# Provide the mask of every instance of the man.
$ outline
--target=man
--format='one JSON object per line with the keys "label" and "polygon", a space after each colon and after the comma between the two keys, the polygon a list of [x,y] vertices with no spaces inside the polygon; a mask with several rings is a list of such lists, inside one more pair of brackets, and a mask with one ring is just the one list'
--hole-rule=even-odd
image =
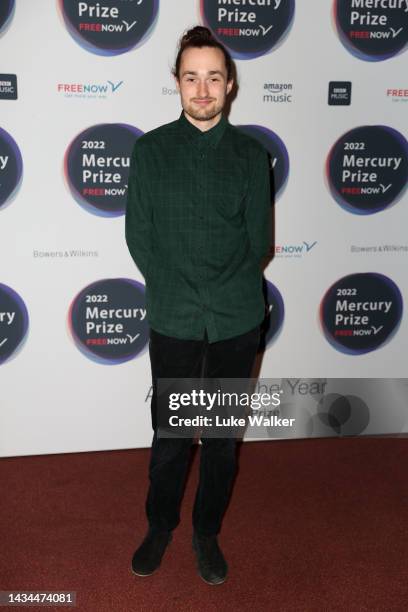
{"label": "man", "polygon": [[[173,71],[183,110],[179,119],[143,135],[136,143],[132,156],[126,217],[126,239],[132,257],[145,278],[147,308],[150,331],[149,347],[153,382],[152,421],[154,432],[149,472],[150,484],[146,505],[149,531],[132,558],[132,571],[139,576],[149,575],[158,568],[173,531],[179,522],[179,511],[190,454],[191,439],[158,437],[157,432],[157,379],[162,378],[249,378],[259,344],[260,326],[265,314],[261,262],[269,251],[270,219],[269,161],[265,149],[257,142],[230,125],[222,113],[233,86],[232,62],[228,53],[206,27],[195,27],[183,36]],[[208,584],[221,584],[227,577],[227,565],[217,541],[223,515],[228,503],[236,470],[236,442],[234,438],[202,438],[200,477],[193,512],[193,545],[197,558],[199,574]]]}

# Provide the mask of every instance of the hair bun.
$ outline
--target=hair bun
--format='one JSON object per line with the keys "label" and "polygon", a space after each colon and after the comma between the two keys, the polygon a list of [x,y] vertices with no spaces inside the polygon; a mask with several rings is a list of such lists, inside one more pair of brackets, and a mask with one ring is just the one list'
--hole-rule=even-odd
{"label": "hair bun", "polygon": [[196,39],[198,38],[202,40],[213,40],[213,36],[211,32],[207,27],[201,26],[195,26],[195,27],[187,31],[183,36],[181,40],[181,45],[191,41],[192,39]]}

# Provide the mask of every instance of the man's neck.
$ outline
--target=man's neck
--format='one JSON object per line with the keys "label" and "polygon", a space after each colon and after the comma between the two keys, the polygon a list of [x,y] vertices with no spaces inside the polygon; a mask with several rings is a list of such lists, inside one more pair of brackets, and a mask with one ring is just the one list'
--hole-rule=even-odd
{"label": "man's neck", "polygon": [[197,120],[192,117],[185,111],[183,111],[185,118],[192,124],[201,131],[205,132],[209,130],[219,123],[222,116],[222,112],[221,112],[211,119],[202,121]]}

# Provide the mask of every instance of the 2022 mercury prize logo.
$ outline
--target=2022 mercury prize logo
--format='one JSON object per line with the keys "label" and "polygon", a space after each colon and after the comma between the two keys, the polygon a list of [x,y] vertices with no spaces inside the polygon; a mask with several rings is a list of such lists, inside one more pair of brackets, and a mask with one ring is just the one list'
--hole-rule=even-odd
{"label": "2022 mercury prize logo", "polygon": [[0,3],[0,33],[5,30],[8,24],[12,17],[14,10],[15,4],[15,0],[3,0]]}
{"label": "2022 mercury prize logo", "polygon": [[18,146],[10,134],[0,127],[0,208],[10,202],[18,188],[21,182],[23,167],[22,157]]}
{"label": "2022 mercury prize logo", "polygon": [[23,300],[17,292],[7,285],[0,283],[0,365],[5,362],[13,356],[21,349],[26,338],[29,324],[29,318],[27,309]]}
{"label": "2022 mercury prize logo", "polygon": [[328,290],[322,300],[320,307],[320,321],[325,337],[332,346],[341,352],[351,355],[360,355],[377,349],[390,340],[397,330],[402,317],[403,307],[402,295],[398,287],[390,278],[378,273],[356,273],[344,277],[336,281]]}
{"label": "2022 mercury prize logo", "polygon": [[337,203],[350,212],[358,214],[370,214],[378,212],[394,204],[401,198],[407,187],[408,161],[408,144],[404,136],[394,129],[387,126],[378,125],[376,126],[363,126],[355,128],[341,136],[334,145],[327,158],[326,169],[330,190]]}
{"label": "2022 mercury prize logo", "polygon": [[289,156],[285,145],[279,136],[274,132],[265,127],[256,125],[238,125],[237,127],[242,131],[260,142],[267,150],[270,156],[271,170],[273,174],[273,186],[275,200],[279,197],[283,191],[286,185],[289,173]]}
{"label": "2022 mercury prize logo", "polygon": [[348,51],[358,58],[367,61],[380,61],[388,59],[403,51],[407,47],[408,37],[408,0],[334,0],[333,9],[333,15],[336,28],[342,43]]}
{"label": "2022 mercury prize logo", "polygon": [[119,364],[130,360],[142,353],[146,346],[149,338],[144,286],[137,281],[121,278],[99,280],[82,289],[72,302],[69,309],[68,320],[68,325],[76,346],[84,355],[96,362],[109,365]]}
{"label": "2022 mercury prize logo", "polygon": [[143,43],[147,39],[154,27],[157,19],[159,7],[159,0],[103,0],[103,2],[70,0],[59,0],[59,6],[66,26],[73,39],[85,49],[96,54],[108,56],[122,54]]}
{"label": "2022 mercury prize logo", "polygon": [[252,59],[268,53],[282,43],[292,24],[295,8],[295,0],[200,0],[200,8],[203,21],[207,27],[211,29],[215,37],[227,47],[233,57],[240,59]]}
{"label": "2022 mercury prize logo", "polygon": [[97,215],[111,217],[124,215],[126,206],[127,187],[131,155],[135,142],[143,133],[138,128],[125,124],[100,124],[88,128],[75,137],[66,152],[64,162],[64,170],[66,181],[76,201],[88,211]]}

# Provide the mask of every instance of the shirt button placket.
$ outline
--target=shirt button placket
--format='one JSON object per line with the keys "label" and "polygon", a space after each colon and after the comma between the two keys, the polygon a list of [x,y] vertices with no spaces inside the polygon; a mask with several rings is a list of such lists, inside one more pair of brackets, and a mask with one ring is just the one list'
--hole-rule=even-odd
{"label": "shirt button placket", "polygon": [[200,293],[202,301],[202,307],[205,323],[207,322],[207,306],[205,283],[204,257],[205,241],[205,217],[206,195],[206,184],[205,180],[206,172],[206,151],[204,143],[202,143],[199,149],[198,160],[198,179],[197,183],[198,193],[198,201],[199,205],[198,210],[198,220],[199,226],[197,247],[198,251],[200,281]]}

